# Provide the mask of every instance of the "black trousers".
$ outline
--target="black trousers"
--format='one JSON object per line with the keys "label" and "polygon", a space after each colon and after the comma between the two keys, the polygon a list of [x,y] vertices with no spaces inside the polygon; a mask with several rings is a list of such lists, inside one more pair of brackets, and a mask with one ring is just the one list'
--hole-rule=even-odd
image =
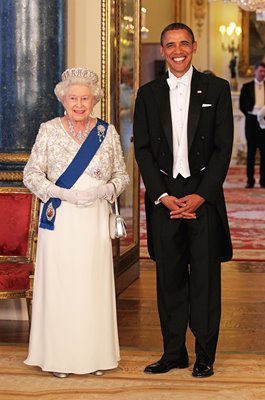
{"label": "black trousers", "polygon": [[[204,203],[196,212],[197,220],[170,220],[169,211],[161,204],[154,209],[151,224],[157,271],[157,301],[164,346],[164,359],[175,360],[181,358],[187,354],[185,343],[185,337],[188,324],[195,337],[195,351],[197,356],[202,355],[208,358],[210,362],[214,363],[219,330],[221,311],[220,248],[220,218],[214,206]],[[175,180],[172,193],[179,197],[189,192],[189,182],[182,178]]]}

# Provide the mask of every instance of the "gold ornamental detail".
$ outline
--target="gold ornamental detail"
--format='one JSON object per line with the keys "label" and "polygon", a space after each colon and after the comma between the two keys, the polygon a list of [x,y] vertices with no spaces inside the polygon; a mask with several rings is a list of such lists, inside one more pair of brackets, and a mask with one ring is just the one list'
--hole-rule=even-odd
{"label": "gold ornamental detail", "polygon": [[23,173],[19,171],[0,171],[0,181],[22,181],[23,179]]}
{"label": "gold ornamental detail", "polygon": [[27,162],[29,157],[29,153],[0,153],[0,162],[12,162],[16,163],[23,162],[21,163]]}
{"label": "gold ornamental detail", "polygon": [[200,37],[202,32],[206,14],[207,8],[207,0],[193,0],[193,4],[194,16],[196,23],[198,35]]}

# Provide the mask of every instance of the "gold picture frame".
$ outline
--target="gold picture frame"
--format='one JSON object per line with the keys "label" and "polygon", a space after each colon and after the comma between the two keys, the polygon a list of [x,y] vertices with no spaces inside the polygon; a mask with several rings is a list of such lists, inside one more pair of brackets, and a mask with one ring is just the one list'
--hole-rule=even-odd
{"label": "gold picture frame", "polygon": [[264,61],[265,47],[265,26],[264,22],[256,20],[256,12],[248,12],[242,10],[242,25],[242,32],[241,45],[239,57],[239,63],[238,68],[239,76],[244,77],[253,77],[254,66],[257,62]]}
{"label": "gold picture frame", "polygon": [[[0,153],[0,163],[8,165],[25,164],[28,160],[30,153]],[[0,173],[0,181],[8,182],[21,181],[22,181],[23,177],[23,172],[18,170],[13,170],[13,169],[9,171],[5,171],[1,170]]]}

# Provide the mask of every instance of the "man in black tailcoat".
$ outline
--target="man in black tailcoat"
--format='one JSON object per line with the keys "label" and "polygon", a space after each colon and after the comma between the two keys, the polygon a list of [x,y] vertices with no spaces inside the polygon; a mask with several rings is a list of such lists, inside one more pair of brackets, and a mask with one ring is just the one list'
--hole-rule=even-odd
{"label": "man in black tailcoat", "polygon": [[170,68],[165,75],[141,87],[138,91],[135,107],[134,132],[135,154],[146,189],[146,209],[149,253],[156,261],[158,307],[163,338],[164,352],[160,360],[146,367],[145,372],[154,374],[167,372],[173,368],[187,368],[189,363],[185,340],[188,323],[195,337],[196,361],[193,368],[193,377],[207,377],[212,375],[218,337],[221,311],[220,263],[232,258],[232,249],[222,185],[226,176],[231,156],[233,137],[233,120],[230,89],[228,82],[218,77],[198,72],[192,65],[192,58],[197,49],[193,33],[189,27],[181,23],[173,23],[166,27],[161,34],[161,52]]}
{"label": "man in black tailcoat", "polygon": [[246,188],[253,188],[255,184],[255,156],[258,148],[260,152],[260,177],[259,182],[261,187],[265,189],[265,130],[260,127],[257,117],[259,111],[265,104],[265,84],[264,80],[265,76],[265,63],[261,62],[255,65],[255,79],[250,82],[243,84],[240,94],[240,109],[245,116],[245,132],[247,144],[247,179]]}

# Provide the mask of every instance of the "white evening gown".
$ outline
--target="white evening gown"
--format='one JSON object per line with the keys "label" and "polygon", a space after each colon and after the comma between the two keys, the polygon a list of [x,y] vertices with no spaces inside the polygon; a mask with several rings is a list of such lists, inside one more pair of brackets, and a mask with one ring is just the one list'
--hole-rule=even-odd
{"label": "white evening gown", "polygon": [[[109,204],[106,200],[98,200],[90,206],[82,208],[63,201],[57,211],[54,231],[39,229],[37,260],[34,281],[33,311],[30,337],[29,352],[25,364],[40,366],[44,371],[51,371],[84,374],[99,370],[111,369],[117,367],[120,358],[117,325],[112,250],[108,224]],[[105,183],[84,173],[72,188],[83,189]]]}

